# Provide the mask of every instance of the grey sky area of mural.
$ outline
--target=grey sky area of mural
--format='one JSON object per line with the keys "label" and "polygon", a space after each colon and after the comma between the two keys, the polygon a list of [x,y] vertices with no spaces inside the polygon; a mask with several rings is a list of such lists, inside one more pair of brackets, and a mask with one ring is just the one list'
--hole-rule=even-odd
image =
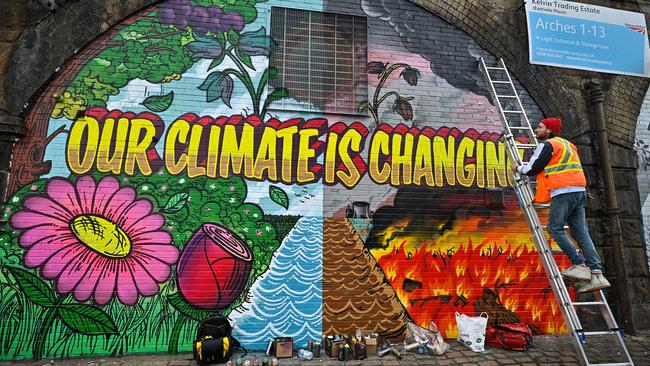
{"label": "grey sky area of mural", "polygon": [[[421,75],[416,86],[412,86],[400,78],[389,79],[389,83],[383,86],[387,90],[397,90],[406,96],[415,96],[410,102],[413,107],[413,122],[404,122],[392,109],[392,102],[383,104],[379,109],[380,121],[394,126],[402,122],[410,126],[438,128],[445,126],[455,126],[462,130],[473,128],[480,132],[500,132],[502,128],[496,110],[485,95],[484,80],[478,69],[478,58],[483,57],[495,61],[494,57],[480,47],[466,34],[433,14],[427,14],[425,21],[418,6],[410,3],[373,0],[362,0],[357,4],[339,0],[325,1],[325,11],[351,10],[355,15],[369,16],[369,38],[368,61],[393,62],[407,63],[419,69]],[[379,186],[366,175],[352,190],[341,186],[326,187],[323,202],[324,216],[339,216],[348,204],[362,197],[367,198],[371,212],[382,206],[391,204],[397,189],[387,185]],[[543,114],[519,83],[514,81],[531,122],[537,121]],[[369,75],[369,95],[373,94],[377,85],[374,75]],[[366,123],[373,132],[373,123]],[[442,28],[434,33],[434,28]],[[440,37],[432,37],[436,33]]]}

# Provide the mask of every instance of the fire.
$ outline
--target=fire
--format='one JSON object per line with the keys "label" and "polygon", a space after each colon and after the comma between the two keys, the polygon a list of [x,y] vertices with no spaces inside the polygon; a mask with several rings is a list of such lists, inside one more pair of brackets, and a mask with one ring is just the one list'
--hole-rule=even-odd
{"label": "fire", "polygon": [[[456,312],[474,315],[484,311],[500,322],[519,320],[544,333],[566,332],[566,327],[521,212],[517,209],[507,212],[509,218],[474,215],[454,220],[453,227],[434,240],[422,240],[422,235],[415,233],[403,234],[409,223],[401,222],[386,228],[384,239],[392,238],[385,248],[373,250],[373,254],[382,268],[400,300],[416,323],[425,326],[433,319],[449,339],[457,336],[455,317]],[[556,259],[561,267],[571,265],[565,255],[559,254]]]}

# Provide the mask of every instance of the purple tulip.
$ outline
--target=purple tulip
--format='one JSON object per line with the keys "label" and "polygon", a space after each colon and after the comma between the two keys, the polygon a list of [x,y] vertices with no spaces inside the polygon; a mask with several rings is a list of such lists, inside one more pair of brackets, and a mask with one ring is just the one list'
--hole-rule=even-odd
{"label": "purple tulip", "polygon": [[411,105],[408,101],[413,98],[408,99],[400,97],[397,97],[394,103],[392,108],[394,112],[400,115],[405,121],[409,121],[413,119],[413,109]]}
{"label": "purple tulip", "polygon": [[416,86],[419,78],[420,74],[419,70],[411,67],[408,67],[403,70],[400,75],[409,85]]}
{"label": "purple tulip", "polygon": [[372,61],[367,64],[367,67],[368,73],[373,74],[380,74],[384,71],[385,71],[386,66],[384,63],[377,61]]}

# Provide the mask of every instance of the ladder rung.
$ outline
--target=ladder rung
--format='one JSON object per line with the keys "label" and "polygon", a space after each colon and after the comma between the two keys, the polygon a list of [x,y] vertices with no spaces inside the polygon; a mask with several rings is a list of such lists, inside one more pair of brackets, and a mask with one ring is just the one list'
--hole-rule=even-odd
{"label": "ladder rung", "polygon": [[505,68],[499,67],[486,67],[486,69],[491,70],[506,70]]}
{"label": "ladder rung", "polygon": [[590,331],[584,332],[586,331],[580,332],[580,333],[585,336],[598,336],[609,335],[613,335],[617,334],[618,330],[611,330],[607,331]]}
{"label": "ladder rung", "polygon": [[492,83],[495,84],[512,84],[508,81],[498,80],[492,80]]}
{"label": "ladder rung", "polygon": [[534,208],[544,209],[549,208],[550,208],[550,204],[548,203],[536,203],[532,204]]}
{"label": "ladder rung", "polygon": [[573,302],[572,305],[575,306],[597,306],[604,305],[607,303],[600,301],[588,301],[584,302]]}
{"label": "ladder rung", "polygon": [[518,96],[516,95],[497,95],[497,98],[518,98]]}
{"label": "ladder rung", "polygon": [[525,114],[523,113],[525,112],[521,111],[503,110],[505,111],[501,111],[505,114],[505,113],[512,114]]}
{"label": "ladder rung", "polygon": [[530,144],[519,143],[514,145],[518,148],[535,148],[539,145],[534,144]]}
{"label": "ladder rung", "polygon": [[623,363],[589,363],[590,366],[633,366],[633,363],[625,362],[621,362]]}
{"label": "ladder rung", "polygon": [[530,129],[528,127],[512,126],[513,127],[509,127],[509,129],[514,130],[526,130]]}
{"label": "ladder rung", "polygon": [[[563,226],[564,230],[570,229],[569,228],[569,226],[567,225],[565,225]],[[544,225],[541,227],[545,230],[548,228],[546,227],[548,226]]]}

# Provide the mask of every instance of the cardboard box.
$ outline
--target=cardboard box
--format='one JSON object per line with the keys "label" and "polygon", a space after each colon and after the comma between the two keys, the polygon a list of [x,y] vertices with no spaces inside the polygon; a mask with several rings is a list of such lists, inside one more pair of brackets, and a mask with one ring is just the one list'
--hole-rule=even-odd
{"label": "cardboard box", "polygon": [[377,351],[378,339],[375,333],[368,331],[362,331],[362,333],[366,347],[366,351],[368,355],[368,356],[375,355],[376,355]]}
{"label": "cardboard box", "polygon": [[293,358],[293,341],[291,337],[279,337],[274,339],[274,349],[275,357],[280,358]]}

